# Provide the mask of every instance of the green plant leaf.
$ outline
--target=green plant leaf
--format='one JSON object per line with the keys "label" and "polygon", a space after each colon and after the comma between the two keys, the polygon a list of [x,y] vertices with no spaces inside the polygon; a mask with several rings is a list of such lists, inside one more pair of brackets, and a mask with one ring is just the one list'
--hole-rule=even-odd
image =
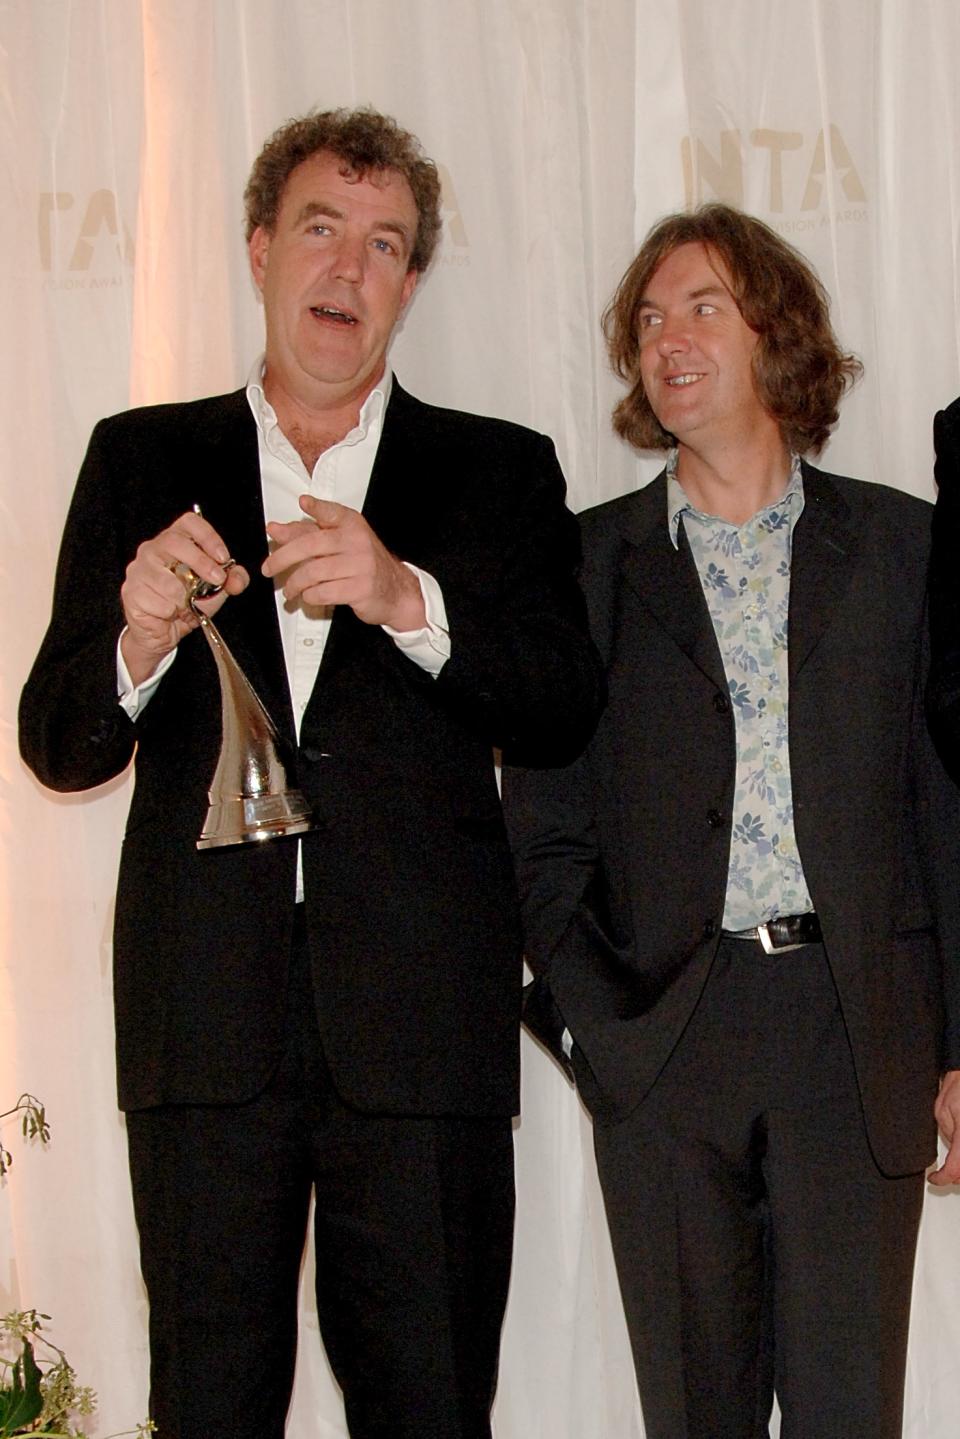
{"label": "green plant leaf", "polygon": [[43,1401],[40,1386],[41,1372],[35,1361],[32,1346],[25,1340],[21,1356],[13,1368],[11,1385],[0,1390],[0,1435],[3,1439],[26,1432],[42,1411]]}

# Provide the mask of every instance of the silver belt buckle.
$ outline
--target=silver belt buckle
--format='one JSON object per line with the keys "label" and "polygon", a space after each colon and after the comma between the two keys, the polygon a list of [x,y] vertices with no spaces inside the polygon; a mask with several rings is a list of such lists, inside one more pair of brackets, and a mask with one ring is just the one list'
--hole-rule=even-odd
{"label": "silver belt buckle", "polygon": [[764,923],[757,926],[757,936],[765,953],[769,955],[778,955],[804,947],[802,943],[791,943],[783,945],[775,945],[769,933],[769,923]]}

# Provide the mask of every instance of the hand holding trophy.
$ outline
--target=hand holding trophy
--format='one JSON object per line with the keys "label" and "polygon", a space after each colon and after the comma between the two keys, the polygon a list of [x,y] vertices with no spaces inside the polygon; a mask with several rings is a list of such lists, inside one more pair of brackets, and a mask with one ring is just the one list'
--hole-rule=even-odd
{"label": "hand holding trophy", "polygon": [[[302,833],[314,828],[310,809],[300,791],[290,786],[287,772],[293,757],[260,699],[230,651],[212,619],[198,608],[197,601],[217,594],[222,587],[200,579],[188,565],[179,561],[170,568],[184,585],[189,608],[197,618],[216,662],[221,692],[222,738],[219,760],[208,792],[209,808],[197,845],[200,849],[245,843]],[[221,566],[226,571],[236,563],[228,558]]]}

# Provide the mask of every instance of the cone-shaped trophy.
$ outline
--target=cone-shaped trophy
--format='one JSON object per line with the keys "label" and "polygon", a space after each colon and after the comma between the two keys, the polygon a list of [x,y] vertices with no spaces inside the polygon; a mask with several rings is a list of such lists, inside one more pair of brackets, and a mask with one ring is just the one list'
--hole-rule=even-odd
{"label": "cone-shaped trophy", "polygon": [[306,832],[313,828],[311,811],[300,791],[289,786],[287,769],[292,757],[263,704],[230,651],[212,620],[200,611],[194,601],[217,592],[217,588],[202,581],[185,565],[177,565],[174,571],[184,582],[190,607],[197,616],[216,663],[221,691],[222,737],[219,759],[208,794],[209,806],[197,847],[201,849],[259,841]]}

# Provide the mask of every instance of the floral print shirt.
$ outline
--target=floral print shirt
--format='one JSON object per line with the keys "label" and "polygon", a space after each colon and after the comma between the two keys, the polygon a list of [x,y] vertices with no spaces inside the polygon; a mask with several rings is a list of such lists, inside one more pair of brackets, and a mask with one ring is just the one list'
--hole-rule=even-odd
{"label": "floral print shirt", "polygon": [[681,519],[694,558],[720,650],[735,720],[736,744],[736,779],[723,929],[735,931],[751,928],[772,918],[803,913],[813,908],[804,876],[794,830],[788,735],[788,696],[787,629],[793,529],[805,505],[799,457],[794,457],[786,493],[740,526],[700,512],[690,502],[676,477],[677,451],[672,451],[667,464],[668,520],[672,543],[678,548]]}

